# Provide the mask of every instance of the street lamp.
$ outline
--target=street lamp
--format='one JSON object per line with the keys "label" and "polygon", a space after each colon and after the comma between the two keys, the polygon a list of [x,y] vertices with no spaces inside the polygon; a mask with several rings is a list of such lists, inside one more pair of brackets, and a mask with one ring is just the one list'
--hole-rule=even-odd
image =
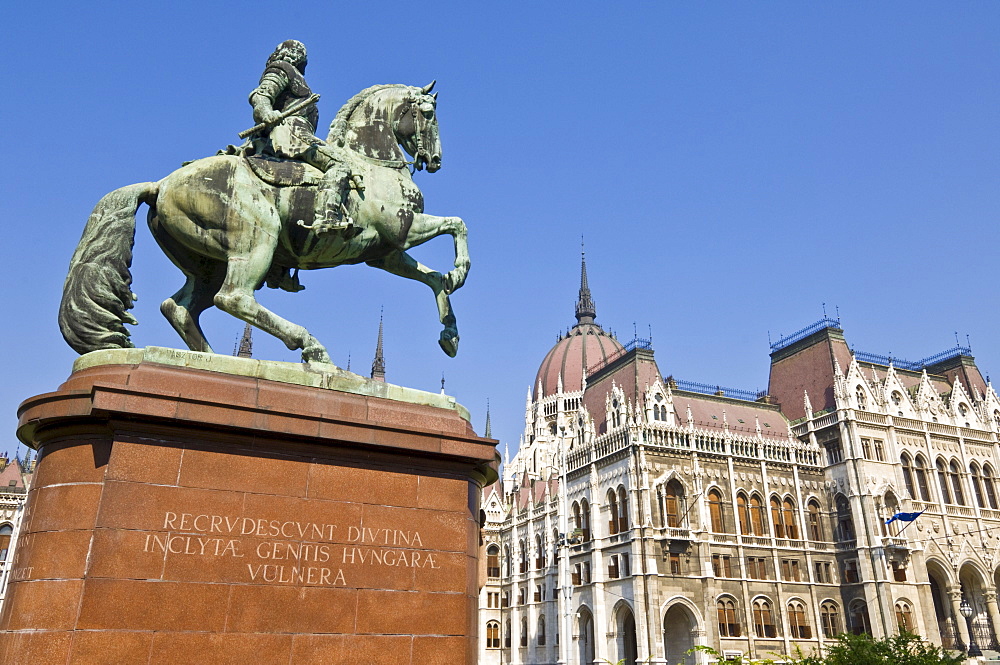
{"label": "street lamp", "polygon": [[560,546],[562,550],[558,572],[558,581],[560,589],[560,601],[557,605],[560,622],[559,631],[561,635],[559,647],[559,664],[568,664],[570,659],[571,645],[572,622],[571,611],[573,590],[569,573],[569,556],[570,550],[569,541],[568,488],[567,484],[568,474],[566,459],[566,430],[565,426],[559,426],[560,473],[559,490],[560,496],[559,513]]}
{"label": "street lamp", "polygon": [[976,643],[976,641],[971,620],[973,613],[973,608],[967,599],[963,597],[959,609],[960,612],[965,619],[967,624],[970,642],[968,652],[968,657],[975,657],[982,656],[982,651]]}

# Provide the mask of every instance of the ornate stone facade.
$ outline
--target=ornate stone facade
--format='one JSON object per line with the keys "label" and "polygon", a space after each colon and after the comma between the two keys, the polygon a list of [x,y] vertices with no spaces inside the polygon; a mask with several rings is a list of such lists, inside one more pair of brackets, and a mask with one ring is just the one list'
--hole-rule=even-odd
{"label": "ornate stone facade", "polygon": [[29,452],[23,461],[17,458],[8,459],[6,454],[0,456],[0,608],[2,608],[11,574],[11,567],[17,542],[26,499],[35,464]]}
{"label": "ornate stone facade", "polygon": [[[821,647],[843,631],[890,635],[902,625],[936,643],[995,647],[1000,618],[996,601],[1000,567],[999,451],[1000,401],[964,346],[916,363],[850,351],[838,321],[826,319],[772,345],[769,390],[758,394],[678,381],[660,371],[649,341],[639,339],[600,356],[591,365],[563,349],[553,391],[551,356],[576,335],[603,336],[584,279],[580,299],[589,305],[575,328],[548,354],[526,404],[525,429],[517,454],[506,462],[500,482],[484,491],[486,574],[480,609],[481,664],[616,662],[670,664],[705,659],[685,653],[693,645],[710,645],[725,654],[760,658]],[[972,605],[971,635],[958,610],[964,597]],[[885,523],[893,514],[922,512],[916,520]],[[564,385],[563,376],[583,374],[582,384]]]}

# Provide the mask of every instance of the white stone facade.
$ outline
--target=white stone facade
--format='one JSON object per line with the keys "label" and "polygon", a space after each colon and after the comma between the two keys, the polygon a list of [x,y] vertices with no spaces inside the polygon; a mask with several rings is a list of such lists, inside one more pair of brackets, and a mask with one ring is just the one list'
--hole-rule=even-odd
{"label": "white stone facade", "polygon": [[[686,653],[694,645],[709,645],[725,654],[759,658],[821,647],[842,631],[894,634],[902,625],[936,643],[968,645],[971,638],[988,654],[1000,625],[996,591],[1000,573],[1000,454],[997,450],[1000,400],[962,347],[916,364],[850,352],[837,322],[825,320],[774,346],[769,394],[758,396],[676,382],[661,373],[649,345],[641,340],[587,372],[584,390],[546,394],[541,386],[527,397],[524,434],[517,454],[505,464],[501,481],[484,492],[485,550],[497,556],[483,588],[480,632],[482,665],[613,662],[665,664],[706,662],[706,655]],[[972,635],[958,612],[963,597],[972,606]],[[914,522],[883,523],[897,512],[922,512]]]}

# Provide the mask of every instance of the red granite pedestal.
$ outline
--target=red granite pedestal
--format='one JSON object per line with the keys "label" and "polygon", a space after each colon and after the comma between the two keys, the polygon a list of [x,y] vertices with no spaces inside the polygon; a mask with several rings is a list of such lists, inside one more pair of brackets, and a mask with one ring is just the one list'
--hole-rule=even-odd
{"label": "red granite pedestal", "polygon": [[495,476],[495,441],[477,437],[460,411],[260,379],[144,362],[131,365],[105,365],[77,371],[55,392],[28,399],[21,407],[19,436],[40,452],[0,626],[0,663],[282,663],[451,665],[476,663],[480,485]]}

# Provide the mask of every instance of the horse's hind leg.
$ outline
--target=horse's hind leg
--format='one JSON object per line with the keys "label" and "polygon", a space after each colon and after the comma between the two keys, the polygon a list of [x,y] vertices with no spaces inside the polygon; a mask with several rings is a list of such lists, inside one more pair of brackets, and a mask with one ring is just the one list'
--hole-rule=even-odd
{"label": "horse's hind leg", "polygon": [[262,244],[253,248],[249,254],[232,257],[228,261],[225,278],[220,289],[214,296],[213,302],[216,307],[278,338],[291,350],[302,349],[302,360],[332,364],[326,348],[302,326],[293,323],[275,314],[258,303],[254,296],[255,287],[262,282],[271,262],[274,246]]}
{"label": "horse's hind leg", "polygon": [[451,307],[449,295],[447,278],[439,272],[435,271],[420,263],[403,251],[395,251],[380,259],[368,262],[368,265],[379,268],[396,275],[422,282],[430,287],[434,293],[440,321],[444,326],[439,338],[439,344],[444,352],[451,357],[456,357],[458,348],[459,338],[456,318]]}
{"label": "horse's hind leg", "polygon": [[188,274],[184,286],[161,304],[160,310],[191,350],[212,353],[213,351],[200,326],[199,317],[202,312],[213,305],[213,298],[221,286],[225,273],[223,264],[219,264],[216,275],[209,279],[201,279]]}

